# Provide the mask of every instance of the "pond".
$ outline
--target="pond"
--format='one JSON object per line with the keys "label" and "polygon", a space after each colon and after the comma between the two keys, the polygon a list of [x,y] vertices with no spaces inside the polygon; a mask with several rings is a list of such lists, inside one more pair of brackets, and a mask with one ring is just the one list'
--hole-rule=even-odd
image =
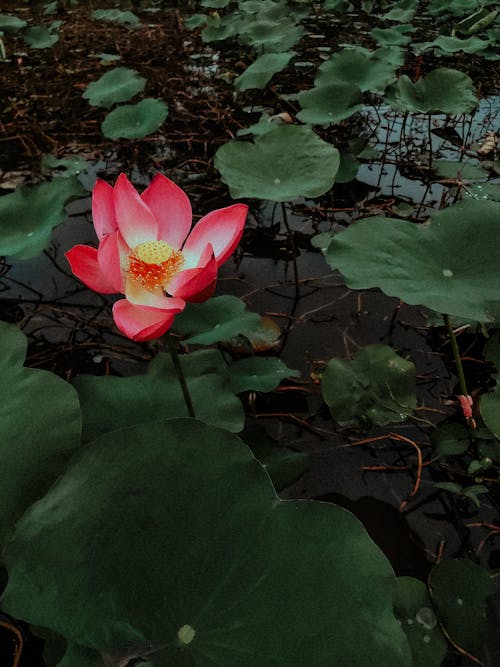
{"label": "pond", "polygon": [[[438,665],[500,664],[498,621],[500,410],[497,390],[500,191],[498,41],[500,22],[494,3],[456,2],[241,1],[83,3],[5,2],[1,13],[3,88],[0,220],[2,347],[3,458],[10,461],[4,474],[6,515],[3,519],[2,665],[150,665],[316,665],[337,664]],[[199,423],[156,421],[189,416],[164,339],[128,336],[111,312],[117,295],[92,291],[74,276],[65,254],[77,244],[96,247],[91,194],[98,177],[113,186],[122,172],[141,193],[160,172],[186,191],[197,222],[212,211],[242,203],[250,207],[238,246],[219,270],[214,299],[187,305],[171,329]],[[71,431],[75,413],[63,388],[19,379],[22,362],[27,369],[42,369],[77,388],[83,419],[82,441]],[[282,500],[316,500],[325,503],[282,503],[282,522],[267,514],[264,466]],[[43,457],[32,439],[38,431],[51,449]],[[344,526],[344,508],[361,521]],[[160,435],[176,446],[162,454]],[[140,573],[148,572],[139,602]],[[18,330],[26,335],[26,361]]]}

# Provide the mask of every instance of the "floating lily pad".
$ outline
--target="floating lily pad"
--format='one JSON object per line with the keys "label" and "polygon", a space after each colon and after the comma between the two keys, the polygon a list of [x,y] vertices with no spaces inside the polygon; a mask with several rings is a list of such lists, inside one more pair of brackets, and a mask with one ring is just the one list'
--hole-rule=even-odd
{"label": "floating lily pad", "polygon": [[8,32],[14,33],[25,27],[28,23],[23,19],[18,18],[17,16],[11,15],[0,14],[0,31],[10,33]]}
{"label": "floating lily pad", "polygon": [[256,60],[238,77],[234,81],[235,88],[239,91],[243,91],[256,88],[260,89],[265,87],[271,79],[273,75],[283,70],[288,64],[290,60],[295,54],[295,52],[287,52],[285,53],[270,53],[262,55]]}
{"label": "floating lily pad", "polygon": [[383,28],[375,28],[370,31],[370,34],[377,44],[381,46],[398,46],[408,44],[411,40],[411,36],[406,33],[413,31],[414,27],[410,24],[381,29]]}
{"label": "floating lily pad", "polygon": [[162,99],[147,98],[134,105],[123,105],[108,113],[101,126],[104,136],[113,139],[125,138],[126,139],[141,139],[156,132],[164,122],[168,115],[168,108]]}
{"label": "floating lily pad", "polygon": [[387,90],[385,99],[394,109],[422,113],[440,113],[451,114],[470,113],[477,105],[478,101],[475,94],[472,80],[464,73],[456,70],[445,68],[436,68],[414,83],[405,75],[401,76],[396,83]]}
{"label": "floating lily pad", "polygon": [[500,202],[500,185],[493,183],[483,183],[479,184],[469,184],[466,189],[463,189],[461,194],[464,199],[470,198],[476,200],[488,200]]}
{"label": "floating lily pad", "polygon": [[468,54],[480,53],[490,46],[490,41],[481,39],[478,37],[470,37],[467,39],[462,39],[455,37],[440,35],[433,40],[435,41],[418,43],[413,45],[417,50],[422,50],[437,49],[444,53],[456,53],[461,51]]}
{"label": "floating lily pad", "polygon": [[339,82],[328,84],[323,84],[310,90],[301,92],[297,97],[302,109],[296,117],[303,122],[314,124],[336,123],[353,115],[363,108],[363,98],[360,89],[354,84]]}
{"label": "floating lily pad", "polygon": [[423,582],[411,577],[398,577],[394,603],[396,615],[401,622],[411,647],[413,662],[413,667],[440,667],[448,652],[448,642],[439,625],[427,587]]}
{"label": "floating lily pad", "polygon": [[433,214],[431,221],[423,226],[402,220],[379,217],[369,218],[356,222],[346,230],[335,235],[326,252],[326,257],[331,267],[342,272],[349,287],[356,289],[378,287],[389,296],[395,296],[411,304],[423,305],[436,311],[480,322],[496,321],[500,320],[500,298],[497,287],[500,281],[500,245],[491,241],[499,236],[500,205],[496,202],[466,200]]}
{"label": "floating lily pad", "polygon": [[360,47],[340,50],[319,66],[315,81],[315,86],[322,86],[337,81],[356,86],[362,91],[383,92],[388,85],[395,79],[396,66],[386,59],[380,59],[376,53]]}
{"label": "floating lily pad", "polygon": [[96,81],[89,84],[82,96],[84,99],[88,99],[90,105],[95,106],[110,107],[116,103],[127,101],[143,90],[146,84],[146,79],[140,76],[137,71],[123,67],[119,67],[107,72]]}
{"label": "floating lily pad", "polygon": [[432,163],[433,170],[434,169],[438,176],[449,179],[473,180],[482,179],[486,179],[488,176],[488,172],[476,164],[474,164],[469,161],[464,162],[447,160],[437,160]]}
{"label": "floating lily pad", "polygon": [[469,652],[474,652],[480,648],[485,638],[487,630],[486,605],[487,598],[494,593],[496,586],[486,570],[473,562],[465,559],[446,559],[435,565],[430,574],[429,585],[430,594],[439,619],[448,635],[454,643]]}
{"label": "floating lily pad", "polygon": [[405,421],[416,407],[416,396],[415,392],[416,372],[414,364],[402,358],[386,345],[375,344],[364,346],[353,360],[335,359],[330,360],[323,374],[321,384],[323,397],[334,419],[342,425],[367,424],[383,425],[388,423]]}
{"label": "floating lily pad", "polygon": [[186,337],[184,341],[187,344],[200,344],[207,345],[228,340],[246,331],[259,327],[261,318],[258,314],[247,311],[245,302],[238,298],[230,295],[223,295],[199,304],[188,304],[183,312],[176,317],[174,325],[175,331]]}
{"label": "floating lily pad", "polygon": [[399,0],[398,2],[392,3],[393,5],[391,9],[388,13],[382,15],[381,19],[401,22],[412,21],[418,5],[418,0]]}
{"label": "floating lily pad", "polygon": [[316,197],[328,191],[333,185],[340,160],[338,150],[324,141],[309,128],[290,125],[283,125],[264,135],[256,138],[254,143],[239,141],[229,142],[219,148],[214,157],[215,166],[221,174],[222,181],[228,184],[233,198],[250,197],[280,201],[287,201],[301,196]]}
{"label": "floating lily pad", "polygon": [[101,20],[124,25],[128,27],[137,27],[140,23],[139,19],[132,11],[124,11],[117,9],[111,9],[107,10],[94,10],[92,13],[92,17],[97,20]]}
{"label": "floating lily pad", "polygon": [[49,154],[43,156],[41,162],[41,172],[45,175],[52,171],[58,176],[65,177],[75,176],[89,167],[89,162],[81,157],[75,156],[63,158],[57,158],[54,156]]}
{"label": "floating lily pad", "polygon": [[[125,426],[148,422],[160,418],[170,418],[188,415],[180,385],[169,355],[162,352],[150,364],[147,374],[128,377],[81,375],[72,381],[79,394],[83,419],[83,440],[88,441],[103,433]],[[243,428],[244,412],[240,400],[234,395],[223,358],[218,350],[201,350],[180,356],[180,361],[191,397],[196,417],[201,421],[237,432]]]}
{"label": "floating lily pad", "polygon": [[259,357],[254,356],[239,360],[231,364],[228,369],[231,380],[232,391],[236,394],[250,390],[265,392],[273,391],[281,382],[284,378],[296,377],[300,375],[298,371],[290,369],[277,357]]}
{"label": "floating lily pad", "polygon": [[288,51],[300,41],[304,31],[303,27],[295,24],[293,20],[283,16],[278,23],[272,18],[265,18],[258,20],[253,20],[246,23],[246,26],[240,29],[239,36],[242,41],[252,47],[270,53],[275,53]]}
{"label": "floating lily pad", "polygon": [[0,321],[0,402],[1,406],[0,437],[0,545],[26,508],[43,495],[65,468],[67,461],[80,443],[81,417],[77,393],[72,386],[60,378],[45,370],[24,368],[27,345],[26,337],[14,326]]}
{"label": "floating lily pad", "polygon": [[278,501],[268,475],[237,436],[192,420],[176,420],[152,422],[106,434],[86,448],[44,498],[24,514],[4,555],[9,575],[1,609],[32,624],[49,627],[83,648],[116,655],[133,646],[138,656],[148,648],[156,667],[186,664],[198,667],[214,664],[224,667],[273,667],[277,665],[319,667],[330,665],[410,667],[412,662],[407,639],[393,612],[394,576],[388,563],[354,515],[334,505],[309,501]]}
{"label": "floating lily pad", "polygon": [[26,29],[22,36],[24,41],[31,47],[37,49],[42,49],[49,48],[59,41],[59,37],[57,30],[60,25],[59,21],[52,23],[50,27],[42,26],[34,26]]}
{"label": "floating lily pad", "polygon": [[39,254],[50,244],[52,229],[63,221],[66,216],[64,205],[71,199],[84,196],[86,192],[75,177],[57,178],[52,181],[31,187],[20,187],[13,193],[0,197],[0,254],[15,257],[19,259],[28,259]]}

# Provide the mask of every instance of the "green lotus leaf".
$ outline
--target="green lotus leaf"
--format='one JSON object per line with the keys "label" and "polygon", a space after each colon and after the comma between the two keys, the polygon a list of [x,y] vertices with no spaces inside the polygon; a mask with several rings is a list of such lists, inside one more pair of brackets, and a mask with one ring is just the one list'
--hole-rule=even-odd
{"label": "green lotus leaf", "polygon": [[468,450],[471,445],[471,439],[469,431],[463,424],[455,422],[443,422],[430,434],[431,441],[433,445],[433,454],[435,457],[448,456],[461,456]]}
{"label": "green lotus leaf", "polygon": [[500,246],[491,240],[498,238],[500,205],[490,201],[465,200],[432,215],[430,223],[419,225],[398,219],[380,218],[368,218],[355,223],[346,230],[335,235],[326,252],[326,257],[331,267],[342,272],[349,287],[359,289],[378,287],[388,295],[397,297],[410,304],[422,305],[437,311],[474,321],[493,322],[500,320],[500,298],[497,287],[500,281]]}
{"label": "green lotus leaf", "polygon": [[57,158],[53,155],[47,154],[42,157],[41,164],[41,172],[45,175],[53,171],[55,175],[63,177],[75,176],[89,167],[89,162],[81,157],[75,156],[63,158]]}
{"label": "green lotus leaf", "polygon": [[380,28],[375,28],[370,31],[370,34],[377,44],[381,46],[396,46],[408,44],[411,40],[411,37],[405,33],[412,31],[414,28],[409,24],[399,25],[384,29]]}
{"label": "green lotus leaf", "polygon": [[0,455],[2,463],[0,467],[0,545],[25,509],[44,494],[52,483],[63,471],[69,458],[80,443],[81,417],[77,393],[71,385],[48,371],[23,367],[27,346],[26,337],[14,326],[0,321],[0,402],[1,406],[0,433]]}
{"label": "green lotus leaf", "polygon": [[494,593],[496,586],[486,570],[473,562],[465,559],[446,559],[439,562],[431,571],[429,581],[429,590],[438,618],[451,640],[457,645],[469,652],[474,652],[480,648],[485,638],[487,630],[486,607],[488,597]]}
{"label": "green lotus leaf", "polygon": [[235,88],[240,92],[250,89],[257,88],[259,89],[264,88],[274,75],[285,68],[295,53],[294,51],[283,53],[270,53],[262,55],[256,60],[238,77],[234,81]]}
{"label": "green lotus leaf", "polygon": [[418,5],[418,0],[399,0],[398,2],[394,3],[390,11],[382,16],[381,19],[401,22],[412,21]]}
{"label": "green lotus leaf", "polygon": [[123,105],[108,113],[101,126],[104,136],[113,139],[125,138],[126,139],[141,139],[156,132],[164,122],[168,115],[168,108],[162,99],[147,98],[134,105]]}
{"label": "green lotus leaf", "polygon": [[17,618],[53,629],[72,642],[109,656],[130,655],[131,646],[139,656],[147,652],[154,667],[177,665],[235,667],[303,667],[326,667],[332,665],[410,667],[412,662],[407,639],[393,612],[394,575],[387,560],[352,514],[331,504],[308,501],[279,501],[266,472],[237,436],[192,420],[177,419],[143,424],[106,434],[86,447],[46,496],[23,515],[4,554],[9,577],[1,608]]}
{"label": "green lotus leaf", "polygon": [[470,54],[480,53],[490,46],[490,41],[481,39],[473,36],[467,39],[463,39],[442,35],[440,35],[431,42],[426,42],[413,44],[413,47],[419,50],[437,49],[444,53],[456,53],[461,51]]}
{"label": "green lotus leaf", "polygon": [[288,51],[300,41],[304,31],[303,27],[295,24],[294,20],[284,17],[277,23],[273,18],[258,20],[253,20],[247,23],[246,27],[240,31],[240,39],[245,43],[254,48],[273,53]]}
{"label": "green lotus leaf", "polygon": [[228,370],[231,380],[232,391],[236,394],[250,390],[265,392],[273,391],[281,382],[284,378],[295,377],[301,375],[298,371],[290,369],[277,357],[260,357],[252,356],[235,362],[230,365]]}
{"label": "green lotus leaf", "polygon": [[464,73],[456,70],[445,68],[436,68],[414,83],[405,75],[401,76],[396,83],[387,90],[385,99],[394,109],[422,113],[440,113],[451,114],[470,113],[477,105],[477,100],[474,90],[472,80]]}
{"label": "green lotus leaf", "polygon": [[497,331],[486,344],[484,352],[485,357],[489,362],[493,364],[496,370],[496,379],[497,383],[493,390],[483,395],[480,401],[480,407],[481,415],[487,427],[496,438],[500,440],[500,343],[500,335]]}
{"label": "green lotus leaf", "polygon": [[472,35],[485,29],[491,25],[496,21],[498,14],[498,9],[489,10],[487,7],[481,6],[478,11],[468,16],[457,23],[454,27],[454,31],[463,34]]}
{"label": "green lotus leaf", "polygon": [[56,178],[52,181],[29,187],[23,186],[18,187],[14,192],[0,197],[0,254],[15,257],[19,259],[28,259],[39,254],[50,244],[52,229],[63,221],[66,216],[64,205],[71,199],[84,196],[86,192],[75,176],[67,178]]}
{"label": "green lotus leaf", "polygon": [[42,49],[49,48],[59,41],[59,36],[57,32],[60,22],[54,22],[50,27],[42,26],[34,26],[26,29],[22,36],[24,41],[31,47],[37,49]]}
{"label": "green lotus leaf", "polygon": [[95,106],[110,107],[116,103],[127,101],[143,90],[146,84],[146,79],[139,76],[138,71],[123,67],[118,67],[107,72],[96,81],[89,84],[81,97],[88,100],[90,105]]}
{"label": "green lotus leaf", "polygon": [[211,8],[223,8],[227,6],[230,2],[232,0],[202,0],[200,4],[204,7]]}
{"label": "green lotus leaf", "polygon": [[398,577],[397,586],[394,602],[395,612],[401,622],[411,647],[413,662],[413,667],[440,667],[448,652],[448,643],[438,623],[426,584],[419,580],[411,577]]}
{"label": "green lotus leaf", "polygon": [[323,399],[327,404],[334,419],[342,425],[356,424],[370,424],[381,425],[393,422],[405,421],[410,413],[416,408],[416,396],[415,392],[416,372],[414,364],[402,358],[386,345],[375,344],[364,346],[353,360],[334,359],[330,360],[323,374],[321,383]]}
{"label": "green lotus leaf", "polygon": [[10,15],[0,14],[0,31],[9,33],[10,32],[14,33],[25,27],[28,23],[26,21],[17,17],[18,16]]}
{"label": "green lotus leaf", "polygon": [[208,345],[228,340],[237,335],[258,327],[261,319],[256,313],[246,311],[246,303],[239,298],[229,295],[223,295],[199,304],[188,304],[183,312],[175,319],[174,330],[186,338],[183,343],[190,344],[199,344]]}
{"label": "green lotus leaf", "polygon": [[[150,363],[147,374],[127,377],[80,375],[72,381],[79,394],[83,420],[83,440],[88,441],[102,434],[118,428],[147,422],[160,418],[171,418],[188,415],[180,385],[169,354],[161,353]],[[208,349],[179,356],[197,419],[233,432],[241,431],[244,423],[244,412],[240,400],[234,396],[224,360],[218,350]]]}
{"label": "green lotus leaf", "polygon": [[290,125],[283,125],[264,135],[256,138],[254,143],[243,141],[232,141],[219,148],[214,157],[214,165],[220,173],[224,183],[228,184],[232,198],[237,199],[243,197],[253,197],[278,201],[287,201],[301,196],[316,197],[328,191],[333,185],[340,160],[338,150],[324,141],[309,128]]}
{"label": "green lotus leaf", "polygon": [[483,183],[479,184],[469,184],[466,189],[463,189],[461,194],[464,199],[470,198],[476,200],[490,200],[500,202],[500,185],[493,183]]}
{"label": "green lotus leaf", "polygon": [[303,110],[296,115],[302,122],[314,124],[335,123],[352,116],[363,108],[363,98],[360,90],[356,85],[342,82],[336,82],[329,84],[323,84],[310,90],[299,93],[298,100]]}
{"label": "green lotus leaf", "polygon": [[354,154],[349,152],[342,152],[340,155],[340,165],[335,179],[337,183],[346,183],[355,179],[359,169],[360,163]]}
{"label": "green lotus leaf", "polygon": [[448,179],[475,180],[480,179],[486,179],[488,176],[488,172],[476,164],[474,164],[469,161],[465,162],[446,160],[434,160],[432,166],[438,176]]}
{"label": "green lotus leaf", "polygon": [[206,25],[208,18],[206,14],[201,14],[197,13],[190,16],[184,19],[183,25],[190,30],[194,30],[203,26]]}
{"label": "green lotus leaf", "polygon": [[97,20],[101,20],[113,23],[116,23],[124,25],[128,27],[137,27],[140,23],[139,19],[132,11],[124,11],[117,9],[111,9],[107,10],[94,10],[92,13],[92,17]]}
{"label": "green lotus leaf", "polygon": [[236,23],[231,20],[231,16],[221,17],[217,15],[206,16],[206,26],[202,32],[202,41],[206,43],[223,40],[233,36],[236,34],[237,28]]}
{"label": "green lotus leaf", "polygon": [[362,91],[383,92],[388,85],[396,78],[395,74],[396,66],[386,59],[379,59],[376,52],[372,52],[360,47],[340,50],[319,66],[315,81],[315,86],[321,86],[333,83],[337,81],[356,86]]}

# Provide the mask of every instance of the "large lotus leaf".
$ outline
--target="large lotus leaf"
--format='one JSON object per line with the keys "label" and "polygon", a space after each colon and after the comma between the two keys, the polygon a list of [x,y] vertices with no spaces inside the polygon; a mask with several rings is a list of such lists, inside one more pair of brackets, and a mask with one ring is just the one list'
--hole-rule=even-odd
{"label": "large lotus leaf", "polygon": [[336,123],[351,116],[363,108],[363,98],[360,90],[355,84],[340,82],[336,82],[328,84],[323,84],[310,90],[301,92],[297,97],[302,109],[296,117],[303,122],[313,124]]}
{"label": "large lotus leaf", "polygon": [[500,317],[500,296],[497,289],[500,279],[500,245],[493,240],[498,239],[500,224],[500,204],[490,201],[467,200],[435,213],[429,223],[418,225],[407,221],[378,217],[361,220],[334,237],[326,252],[326,257],[331,267],[342,272],[349,287],[359,289],[378,287],[389,296],[395,296],[411,304],[423,305],[434,310],[475,321],[498,321]]}
{"label": "large lotus leaf", "polygon": [[266,392],[272,391],[286,378],[299,376],[301,374],[297,370],[289,369],[281,360],[276,357],[260,357],[252,356],[236,361],[230,365],[228,370],[230,375],[232,389],[235,394],[250,390]]}
{"label": "large lotus leaf", "polygon": [[124,67],[118,67],[107,72],[96,81],[90,83],[83,94],[83,98],[88,99],[90,105],[94,106],[111,107],[113,104],[129,100],[144,89],[146,83],[146,79],[140,76],[137,71]]}
{"label": "large lotus leaf", "polygon": [[92,13],[92,17],[97,20],[101,20],[113,23],[117,23],[131,27],[137,27],[140,23],[138,18],[132,11],[124,11],[117,9],[110,9],[108,10],[94,10]]}
{"label": "large lotus leaf", "polygon": [[463,181],[471,180],[484,179],[488,178],[488,172],[470,161],[435,160],[432,164],[432,167],[439,176],[446,179],[459,179]]}
{"label": "large lotus leaf", "polygon": [[68,458],[80,442],[81,418],[77,393],[72,386],[48,371],[23,367],[27,345],[26,337],[14,326],[0,321],[0,536],[0,544],[17,519],[30,504],[45,494],[48,488],[64,469]]}
{"label": "large lotus leaf", "polygon": [[420,50],[437,49],[444,53],[455,53],[461,51],[465,53],[472,54],[479,53],[490,46],[490,41],[481,39],[478,37],[474,36],[464,39],[444,35],[440,35],[431,42],[425,42],[413,44],[413,47]]}
{"label": "large lotus leaf", "polygon": [[375,28],[370,31],[370,34],[377,44],[381,46],[395,46],[408,44],[411,40],[411,37],[405,33],[415,29],[409,24],[402,25],[384,29],[380,28]]}
{"label": "large lotus leaf", "polygon": [[0,197],[0,255],[12,256],[21,259],[28,259],[39,254],[50,244],[52,229],[63,221],[66,216],[64,205],[72,198],[84,196],[86,192],[75,176],[68,178],[56,178],[50,182],[46,182],[32,187],[21,186],[12,193]]}
{"label": "large lotus leaf", "polygon": [[221,174],[222,180],[228,185],[233,198],[252,197],[277,201],[287,201],[301,196],[316,197],[328,191],[333,185],[340,160],[338,151],[330,144],[324,141],[309,128],[292,125],[283,125],[255,139],[254,143],[243,141],[232,141],[220,147],[213,158],[215,166]]}
{"label": "large lotus leaf", "polygon": [[493,391],[487,393],[482,396],[480,404],[481,415],[489,430],[494,434],[496,438],[500,439],[500,335],[497,331],[490,339],[486,345],[484,352],[486,359],[495,366],[497,383]]}
{"label": "large lotus leaf", "polygon": [[401,76],[396,83],[387,90],[385,99],[394,109],[422,113],[440,113],[451,114],[470,113],[477,105],[477,99],[474,90],[472,80],[464,73],[456,70],[445,68],[436,68],[414,83],[405,75]]}
{"label": "large lotus leaf", "polygon": [[0,14],[0,31],[5,32],[16,32],[25,27],[28,23],[23,19],[21,19],[13,15]]}
{"label": "large lotus leaf", "polygon": [[248,330],[253,330],[259,328],[261,317],[255,313],[247,311],[245,302],[235,296],[225,295],[213,298],[201,304],[187,304],[186,308],[175,320],[175,331],[184,336],[189,336],[183,341],[187,344],[200,344],[207,345],[228,340]]}
{"label": "large lotus leaf", "polygon": [[240,29],[239,36],[242,41],[252,47],[263,51],[276,53],[290,50],[301,38],[304,30],[302,26],[296,25],[293,20],[284,16],[277,22],[276,18],[270,17],[255,19],[246,22]]}
{"label": "large lotus leaf", "polygon": [[147,98],[134,105],[123,105],[108,113],[101,126],[102,131],[105,136],[112,139],[124,138],[129,139],[141,139],[157,131],[168,116],[168,108],[162,99]]}
{"label": "large lotus leaf", "polygon": [[393,422],[405,421],[410,413],[416,408],[416,396],[415,392],[416,370],[413,363],[402,358],[386,345],[375,344],[364,346],[353,360],[335,359],[330,360],[323,374],[321,383],[323,398],[335,420],[343,425],[354,424],[370,424],[381,425]]}
{"label": "large lotus leaf", "polygon": [[410,21],[412,20],[418,5],[418,0],[399,0],[398,2],[394,3],[390,11],[380,17],[385,20],[390,20],[400,22]]}
{"label": "large lotus leaf", "polygon": [[265,471],[237,436],[192,420],[156,421],[106,434],[85,448],[47,495],[23,515],[4,555],[10,578],[2,599],[2,610],[31,623],[43,624],[75,642],[109,656],[158,650],[149,659],[154,667],[188,666],[258,667],[328,667],[332,665],[410,667],[412,663],[407,639],[392,610],[395,577],[386,559],[354,516],[335,505],[310,501],[279,501]]}
{"label": "large lotus leaf", "polygon": [[387,60],[378,58],[375,53],[359,48],[345,49],[333,55],[319,67],[315,80],[315,86],[321,86],[337,81],[355,85],[362,91],[383,92],[388,85],[395,79],[396,66]]}
{"label": "large lotus leaf", "polygon": [[397,586],[394,602],[395,612],[401,622],[411,647],[413,662],[413,667],[440,667],[448,651],[448,643],[438,623],[429,594],[427,587],[422,581],[411,577],[398,577]]}
{"label": "large lotus leaf", "polygon": [[[125,426],[138,424],[160,418],[171,418],[188,415],[180,385],[170,357],[167,353],[160,353],[150,364],[147,374],[125,377],[81,375],[75,378],[73,382],[79,394],[83,419],[83,440],[88,441],[103,433]],[[190,394],[196,416],[201,421],[237,432],[243,428],[244,412],[240,400],[234,396],[224,360],[218,350],[208,349],[180,356],[180,361]]]}
{"label": "large lotus leaf", "polygon": [[235,88],[239,91],[243,91],[256,88],[260,89],[265,87],[274,75],[285,68],[295,53],[294,51],[283,53],[270,53],[262,55],[256,60],[238,77],[234,81]]}
{"label": "large lotus leaf", "polygon": [[462,559],[447,559],[441,561],[431,570],[429,582],[429,590],[439,619],[447,634],[454,643],[469,652],[473,652],[480,648],[485,638],[487,629],[487,619],[486,614],[487,598],[494,593],[496,587],[494,582],[486,570],[470,560]]}

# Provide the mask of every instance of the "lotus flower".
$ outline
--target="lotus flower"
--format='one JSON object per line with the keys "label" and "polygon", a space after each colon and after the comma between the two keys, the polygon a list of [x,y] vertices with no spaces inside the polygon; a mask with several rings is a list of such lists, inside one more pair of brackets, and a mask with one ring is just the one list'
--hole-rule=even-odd
{"label": "lotus flower", "polygon": [[80,244],[65,253],[74,274],[89,288],[99,293],[122,293],[126,296],[113,305],[113,316],[117,327],[128,337],[137,341],[151,340],[163,335],[172,325],[175,315],[184,309],[186,302],[203,302],[214,293],[218,269],[234,251],[241,237],[248,209],[247,205],[237,204],[210,212],[192,228],[191,204],[185,193],[165,176],[158,174],[140,196],[125,175],[121,174],[113,187],[98,178],[92,194],[92,210],[95,230],[99,240],[98,249]]}

